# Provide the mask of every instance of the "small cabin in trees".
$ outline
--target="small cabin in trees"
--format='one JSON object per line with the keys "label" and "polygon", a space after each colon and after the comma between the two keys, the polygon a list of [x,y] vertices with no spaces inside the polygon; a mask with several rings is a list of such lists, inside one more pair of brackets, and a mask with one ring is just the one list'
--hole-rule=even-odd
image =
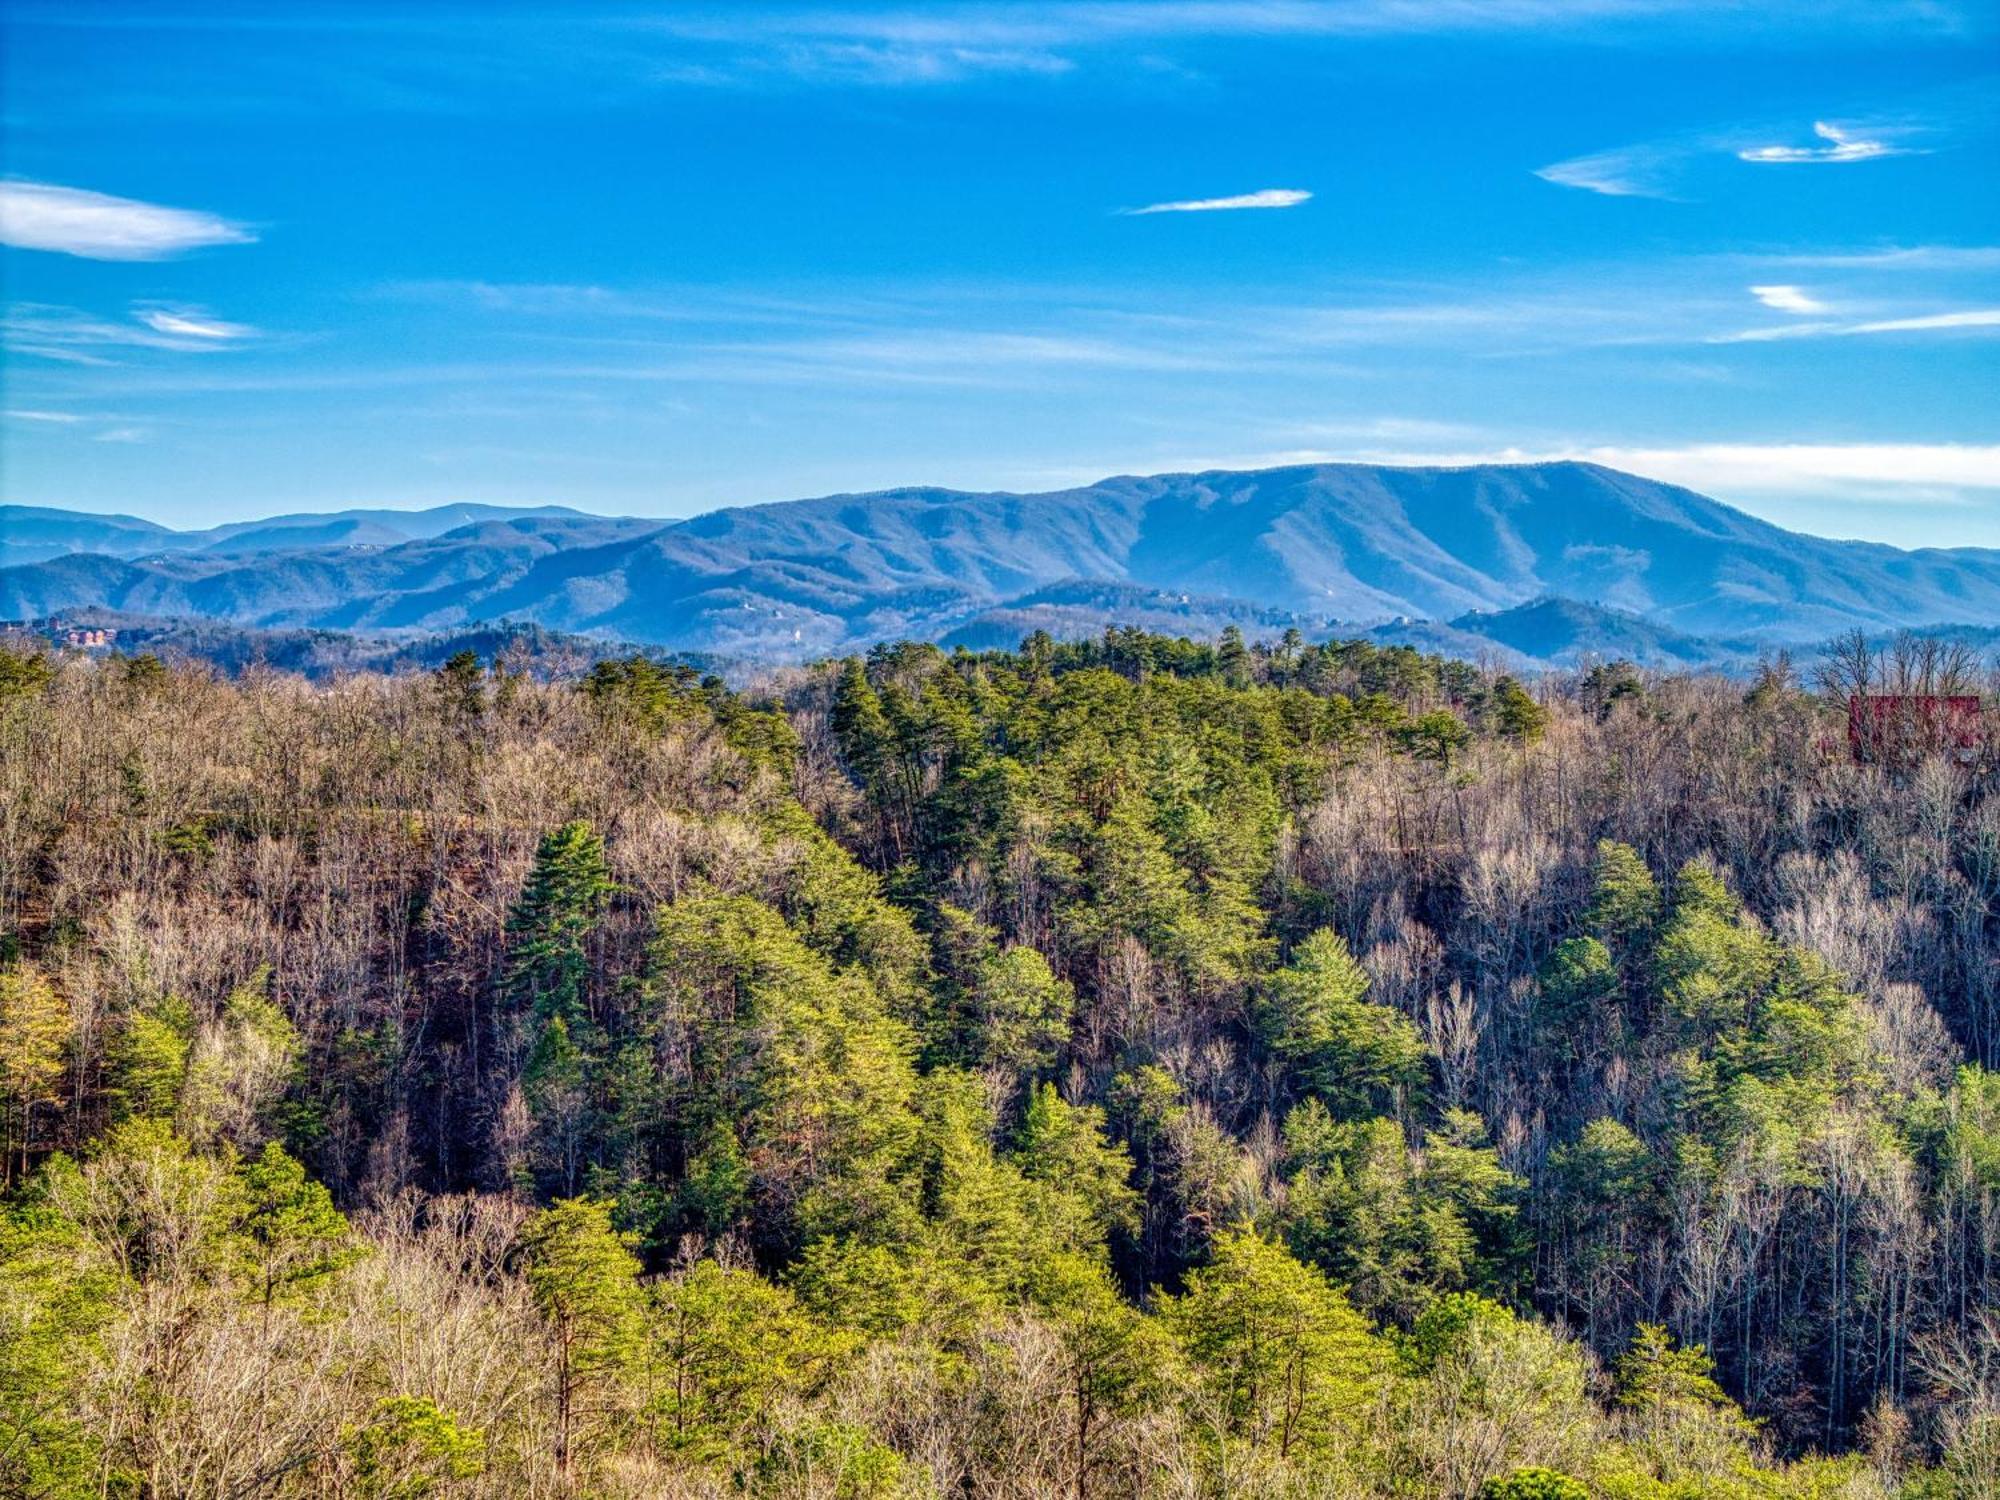
{"label": "small cabin in trees", "polygon": [[1849,696],[1848,735],[1850,753],[1855,762],[1904,769],[1937,752],[1966,765],[1977,759],[1984,740],[1981,697],[1970,694],[1857,693]]}

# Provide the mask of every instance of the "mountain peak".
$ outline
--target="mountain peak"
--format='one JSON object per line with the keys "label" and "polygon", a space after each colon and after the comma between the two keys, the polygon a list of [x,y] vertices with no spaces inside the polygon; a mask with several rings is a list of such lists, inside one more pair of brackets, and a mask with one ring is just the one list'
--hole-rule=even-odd
{"label": "mountain peak", "polygon": [[[270,625],[453,627],[473,619],[513,619],[690,649],[795,659],[893,636],[940,638],[1034,616],[1076,633],[1139,614],[1152,622],[1239,623],[1247,630],[1359,628],[1394,619],[1465,623],[1532,656],[1577,649],[1581,638],[1637,639],[1677,654],[1680,641],[1809,642],[1857,624],[1872,629],[2000,617],[2000,553],[1936,549],[1920,553],[1791,533],[1700,494],[1584,461],[1415,467],[1335,463],[1115,477],[1043,493],[969,492],[922,485],[726,509],[678,522],[596,518],[558,507],[443,506],[424,512],[360,511],[274,518],[188,534],[51,511],[9,529],[0,572],[0,615],[31,617],[91,604]],[[112,570],[57,565],[89,552],[125,560]]]}

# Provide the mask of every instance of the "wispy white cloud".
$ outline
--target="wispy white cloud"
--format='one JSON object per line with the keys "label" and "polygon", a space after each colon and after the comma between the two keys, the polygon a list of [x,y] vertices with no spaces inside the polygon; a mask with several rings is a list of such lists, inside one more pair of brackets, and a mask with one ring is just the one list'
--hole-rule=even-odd
{"label": "wispy white cloud", "polygon": [[1865,138],[1842,126],[1829,122],[1814,122],[1813,132],[1827,144],[1820,146],[1767,145],[1742,149],[1736,154],[1745,162],[1769,164],[1849,163],[1899,155],[1919,154],[1919,148],[1895,145],[1886,140]]}
{"label": "wispy white cloud", "polygon": [[1834,269],[1901,271],[1955,271],[2000,268],[2000,246],[1913,245],[1864,250],[1782,253],[1757,258],[1773,264]]}
{"label": "wispy white cloud", "polygon": [[0,314],[0,341],[8,350],[76,364],[101,365],[110,362],[100,350],[143,349],[179,352],[213,352],[231,347],[257,333],[248,325],[226,322],[196,308],[167,308],[149,304],[134,308],[131,322],[115,322],[74,308],[40,304],[14,304]]}
{"label": "wispy white cloud", "polygon": [[1970,309],[1937,314],[1862,323],[1840,331],[1847,333],[1869,334],[1898,332],[2000,327],[2000,309]]}
{"label": "wispy white cloud", "polygon": [[1656,145],[1637,145],[1582,155],[1537,169],[1534,175],[1554,184],[1614,197],[1672,198],[1666,181],[1670,168],[1686,154],[1681,148]]}
{"label": "wispy white cloud", "polygon": [[1606,446],[1573,455],[1689,487],[1717,496],[1797,494],[1876,501],[1901,499],[1914,503],[1934,503],[1973,491],[2000,491],[2000,444],[1912,443],[1786,444],[1725,443],[1658,448]]}
{"label": "wispy white cloud", "polygon": [[1352,38],[1520,32],[1617,33],[1653,28],[1683,31],[1727,24],[1736,40],[1748,34],[1783,36],[1802,31],[1953,30],[1961,23],[1956,0],[1768,0],[1749,11],[1732,6],[1724,23],[1711,0],[1088,0],[1056,5],[1000,0],[864,8],[850,5],[679,6],[639,20],[606,22],[607,29],[658,41],[671,51],[653,60],[648,71],[655,82],[728,86],[782,77],[812,83],[900,86],[947,83],[987,76],[1066,73],[1113,56],[1129,61],[1143,49],[1216,39]]}
{"label": "wispy white cloud", "polygon": [[1840,163],[1927,153],[1927,147],[1907,143],[1920,132],[1944,128],[1938,125],[1904,123],[1869,127],[1865,135],[1843,125],[1822,121],[1812,127],[1825,144],[1817,146],[1756,144],[1748,127],[1724,127],[1606,149],[1569,158],[1538,169],[1535,174],[1548,182],[1614,197],[1674,199],[1681,184],[1704,161],[1732,158],[1751,163]]}
{"label": "wispy white cloud", "polygon": [[1242,194],[1204,199],[1167,201],[1122,211],[1130,216],[1170,213],[1188,213],[1264,209],[1279,209],[1297,206],[1311,199],[1313,195],[1310,191],[1298,189],[1265,189]]}
{"label": "wispy white cloud", "polygon": [[1828,321],[1814,321],[1771,325],[1755,328],[1715,333],[1706,336],[1702,342],[1718,345],[1766,343],[1833,335],[1846,331],[1842,325]]}
{"label": "wispy white cloud", "polygon": [[82,422],[83,418],[75,413],[30,409],[9,409],[0,414],[11,420],[58,425],[74,425]]}
{"label": "wispy white cloud", "polygon": [[168,207],[76,188],[19,180],[0,181],[0,243],[18,248],[63,253],[84,258],[115,261],[158,260],[206,246],[255,242],[256,235],[244,226],[206,212]]}
{"label": "wispy white cloud", "polygon": [[1979,308],[1905,317],[1854,322],[1819,321],[1787,324],[1710,335],[1705,342],[1718,344],[1753,343],[1816,337],[1841,337],[1915,332],[1933,332],[2000,327],[2000,308]]}
{"label": "wispy white cloud", "polygon": [[139,322],[159,333],[171,336],[214,341],[231,341],[253,336],[257,330],[249,325],[219,319],[198,308],[155,305],[136,308],[133,314]]}
{"label": "wispy white cloud", "polygon": [[[1065,5],[1011,3],[1006,0],[865,9],[849,6],[764,6],[748,11],[687,6],[647,25],[675,35],[712,42],[809,37],[860,38],[893,45],[1041,48],[1179,37],[1357,35],[1504,31],[1567,27],[1592,28],[1654,22],[1682,25],[1712,20],[1713,0],[1101,0]],[[1931,0],[1766,0],[1755,16],[1733,15],[1728,23],[1737,30],[1755,20],[1778,32],[1799,28],[1956,28],[1958,6]]]}
{"label": "wispy white cloud", "polygon": [[1748,289],[1765,306],[1775,310],[1804,315],[1827,311],[1826,304],[1812,297],[1796,285],[1757,285]]}

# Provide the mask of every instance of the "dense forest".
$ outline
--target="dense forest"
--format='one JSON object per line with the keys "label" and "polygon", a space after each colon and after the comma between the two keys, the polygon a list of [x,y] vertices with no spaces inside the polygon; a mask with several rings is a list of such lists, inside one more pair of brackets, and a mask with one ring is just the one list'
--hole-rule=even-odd
{"label": "dense forest", "polygon": [[902,643],[734,690],[690,670],[632,658],[549,682],[462,654],[435,671],[304,678],[131,657],[0,653],[0,1495],[21,1497],[1280,1496],[1548,1500],[1968,1500],[2000,1494],[2000,813],[1983,752],[1951,739],[1850,752],[1848,698],[1859,686],[1958,687],[1969,665],[1921,642],[1733,680],[1603,666],[1533,681],[1368,643],[1204,643],[1120,631],[978,655]]}

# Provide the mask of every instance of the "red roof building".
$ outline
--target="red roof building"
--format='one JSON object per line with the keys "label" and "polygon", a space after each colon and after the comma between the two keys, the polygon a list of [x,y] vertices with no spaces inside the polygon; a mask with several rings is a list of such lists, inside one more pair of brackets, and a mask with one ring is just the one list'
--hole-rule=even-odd
{"label": "red roof building", "polygon": [[1968,763],[1976,758],[1984,740],[1981,698],[1970,694],[1857,694],[1850,696],[1848,732],[1850,752],[1856,762],[1901,767],[1912,765],[1933,753],[1943,753],[1956,760]]}

